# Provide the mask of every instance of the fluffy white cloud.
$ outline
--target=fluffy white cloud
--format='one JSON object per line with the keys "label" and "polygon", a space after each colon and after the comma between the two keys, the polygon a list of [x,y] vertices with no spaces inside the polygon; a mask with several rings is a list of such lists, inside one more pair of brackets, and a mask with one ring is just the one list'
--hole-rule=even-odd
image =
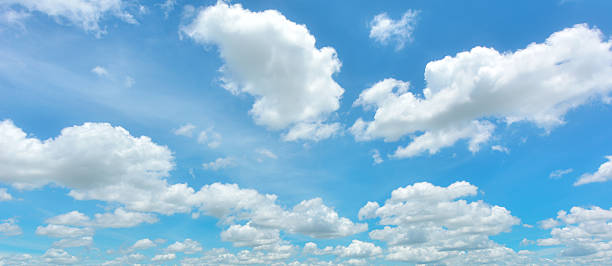
{"label": "fluffy white cloud", "polygon": [[3,201],[9,201],[13,199],[12,195],[9,193],[8,193],[6,188],[0,188],[0,202]]}
{"label": "fluffy white cloud", "polygon": [[46,220],[46,222],[50,224],[74,226],[84,226],[104,228],[122,228],[133,227],[143,223],[154,223],[159,220],[152,214],[127,211],[121,208],[117,208],[113,213],[99,213],[94,215],[94,219],[91,219],[84,214],[77,211],[73,211],[68,213],[55,216]]}
{"label": "fluffy white cloud", "polygon": [[272,265],[280,262],[279,260],[287,259],[293,255],[294,251],[291,246],[283,246],[282,249],[266,252],[258,251],[242,250],[235,254],[230,252],[223,248],[213,249],[204,253],[204,256],[197,258],[187,258],[181,261],[181,265],[254,265],[252,264],[261,265]]}
{"label": "fluffy white cloud", "polygon": [[169,253],[165,254],[159,254],[154,256],[151,260],[154,261],[165,261],[174,260],[176,258],[176,254],[172,253]]}
{"label": "fluffy white cloud", "polygon": [[104,68],[100,66],[96,66],[90,71],[101,77],[104,77],[109,75],[108,71]]}
{"label": "fluffy white cloud", "polygon": [[227,229],[221,233],[221,240],[226,241],[233,242],[233,245],[237,247],[246,247],[244,246],[255,247],[268,246],[277,243],[281,241],[278,229],[259,229],[254,227],[247,223],[248,224],[242,225],[232,225]]}
{"label": "fluffy white cloud", "polygon": [[331,247],[329,246],[322,249],[318,249],[316,244],[312,242],[306,243],[304,247],[304,252],[311,254],[318,255],[334,255],[345,258],[347,257],[352,258],[373,258],[383,254],[383,249],[371,243],[357,240],[353,240],[348,246],[341,246]]}
{"label": "fluffy white cloud", "polygon": [[398,149],[395,156],[404,157],[416,155],[420,151],[434,152],[443,147],[452,145],[460,139],[469,139],[471,151],[489,138],[494,126],[484,119],[497,118],[509,124],[520,121],[530,122],[548,131],[564,123],[563,117],[570,110],[590,100],[599,98],[608,103],[612,83],[612,42],[603,39],[602,33],[585,25],[577,25],[552,34],[544,43],[533,43],[519,51],[501,53],[491,48],[476,47],[469,51],[428,63],[425,69],[425,77],[427,84],[421,95],[409,91],[410,83],[392,79],[386,79],[363,91],[353,105],[376,109],[373,121],[357,120],[350,130],[359,141],[383,138],[387,141],[396,141],[405,136],[421,133],[407,147]]}
{"label": "fluffy white cloud", "polygon": [[399,188],[393,191],[390,198],[381,206],[375,202],[368,202],[359,212],[359,219],[380,217],[380,223],[385,228],[373,230],[369,233],[370,238],[386,242],[389,246],[386,259],[420,263],[427,263],[436,262],[456,256],[469,251],[493,248],[497,245],[489,239],[489,236],[508,231],[515,225],[519,224],[519,219],[511,215],[509,211],[502,207],[489,205],[481,201],[469,202],[460,198],[477,195],[477,187],[463,181],[454,183],[447,187],[440,187],[424,182]]}
{"label": "fluffy white cloud", "polygon": [[38,226],[36,230],[36,234],[41,235],[60,238],[76,238],[84,236],[91,236],[94,234],[94,230],[91,228],[80,228],[62,225],[50,224],[45,226]]}
{"label": "fluffy white cloud", "polygon": [[252,189],[242,189],[235,185],[228,185],[215,183],[203,187],[197,194],[202,200],[200,211],[219,218],[225,223],[233,224],[237,221],[248,221],[251,227],[283,230],[293,234],[302,234],[317,238],[330,238],[347,236],[367,230],[367,224],[356,224],[344,217],[340,217],[336,211],[325,205],[320,198],[302,201],[290,210],[285,210],[276,203],[276,196],[268,194],[263,195]]}
{"label": "fluffy white cloud", "polygon": [[[225,63],[221,69],[223,86],[234,94],[245,93],[255,96],[255,102],[250,112],[256,123],[275,130],[291,128],[284,138],[288,140],[306,139],[304,132],[316,132],[315,138],[324,138],[333,135],[329,132],[339,127],[323,124],[328,116],[339,108],[339,100],[344,91],[333,79],[332,75],[339,71],[341,64],[334,49],[330,47],[316,48],[315,39],[304,25],[299,25],[289,20],[276,10],[254,12],[245,9],[239,4],[231,5],[219,0],[216,5],[202,9],[194,20],[180,29],[182,33],[199,43],[216,45]],[[249,49],[244,49],[244,43],[249,43]]]}
{"label": "fluffy white cloud", "polygon": [[550,238],[538,239],[538,245],[543,246],[562,246],[560,253],[556,260],[560,264],[589,265],[593,265],[612,262],[612,208],[608,210],[595,206],[590,208],[572,207],[569,213],[565,211],[559,211],[556,219],[548,219],[556,223],[546,222],[551,225]]}
{"label": "fluffy white cloud", "polygon": [[51,182],[72,189],[68,194],[78,200],[92,199],[125,205],[112,213],[96,214],[93,219],[79,212],[71,212],[48,219],[49,226],[37,228],[39,234],[68,238],[91,235],[95,227],[128,227],[143,223],[152,223],[158,220],[153,214],[140,212],[154,212],[168,215],[179,212],[188,213],[194,209],[222,219],[223,224],[250,222],[253,227],[281,230],[293,234],[302,234],[318,238],[343,237],[367,230],[367,224],[356,224],[346,218],[342,217],[319,198],[303,201],[287,211],[276,203],[276,195],[263,195],[252,189],[241,189],[237,185],[216,183],[204,186],[197,191],[185,184],[168,184],[165,178],[173,167],[171,152],[165,147],[155,144],[147,137],[133,137],[125,129],[102,123],[89,123],[64,129],[58,137],[42,141],[35,138],[30,138],[10,121],[0,122],[0,181],[25,189],[40,187]]}
{"label": "fluffy white cloud", "polygon": [[91,246],[93,243],[93,237],[89,236],[83,236],[85,237],[73,238],[61,239],[53,243],[53,246],[63,248],[76,247],[87,246]]}
{"label": "fluffy white cloud", "polygon": [[174,253],[181,252],[187,254],[193,254],[202,251],[202,247],[201,246],[198,242],[188,238],[181,242],[178,241],[168,246],[165,250],[170,253]]}
{"label": "fluffy white cloud", "polygon": [[137,241],[133,244],[131,248],[132,250],[141,249],[146,249],[151,248],[156,246],[156,244],[151,240],[147,238],[143,239],[141,239]]}
{"label": "fluffy white cloud", "polygon": [[0,234],[3,235],[8,236],[12,236],[21,235],[22,231],[20,227],[16,224],[16,220],[14,219],[9,219],[2,221],[0,224]]}
{"label": "fluffy white cloud", "polygon": [[8,119],[0,122],[0,181],[21,189],[31,189],[54,183],[71,189],[69,195],[78,200],[98,200],[125,204],[127,208],[140,211],[150,211],[167,214],[178,212],[188,212],[195,203],[191,202],[194,190],[185,184],[168,185],[165,179],[174,165],[171,151],[167,147],[154,144],[149,137],[132,137],[127,130],[120,127],[114,127],[106,123],[86,123],[80,126],[64,128],[59,136],[45,140],[30,137]]}
{"label": "fluffy white cloud", "polygon": [[156,216],[152,214],[127,211],[121,208],[118,208],[112,213],[94,214],[95,217],[93,223],[94,226],[104,228],[122,228],[133,227],[138,225],[142,223],[156,223],[158,220]]}
{"label": "fluffy white cloud", "polygon": [[204,169],[217,170],[235,165],[235,160],[231,157],[226,157],[224,158],[218,158],[215,160],[207,163],[203,163],[202,165]]}
{"label": "fluffy white cloud", "polygon": [[402,49],[406,43],[412,40],[412,34],[416,25],[417,16],[419,12],[414,10],[407,10],[402,16],[401,20],[394,20],[388,17],[387,13],[382,13],[375,16],[370,23],[370,30],[369,37],[382,44],[387,44],[394,41],[396,45],[396,50]]}
{"label": "fluffy white cloud", "polygon": [[134,253],[132,254],[126,255],[119,257],[116,258],[110,261],[105,261],[107,262],[102,263],[102,265],[123,265],[130,264],[139,265],[135,262],[144,260],[146,257],[142,254],[138,253]]}
{"label": "fluffy white cloud", "polygon": [[602,164],[595,173],[590,173],[584,174],[573,184],[576,186],[597,182],[604,182],[612,180],[612,156],[605,156],[608,161]]}
{"label": "fluffy white cloud", "polygon": [[69,254],[69,253],[62,249],[50,248],[43,254],[42,259],[43,257],[44,262],[51,264],[73,264],[77,262],[78,262],[78,258]]}
{"label": "fluffy white cloud", "polygon": [[111,16],[119,18],[128,23],[137,24],[137,22],[131,14],[126,10],[127,4],[121,0],[74,0],[70,1],[56,0],[3,0],[0,5],[11,6],[20,6],[31,12],[42,12],[52,17],[61,23],[67,22],[81,28],[86,31],[95,33],[98,37],[106,33],[105,27],[100,27],[100,21],[107,16]]}

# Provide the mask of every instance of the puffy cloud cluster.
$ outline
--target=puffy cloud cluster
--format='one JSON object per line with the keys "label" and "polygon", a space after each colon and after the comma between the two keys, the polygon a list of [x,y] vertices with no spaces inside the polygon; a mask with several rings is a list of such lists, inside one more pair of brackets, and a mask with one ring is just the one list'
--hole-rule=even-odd
{"label": "puffy cloud cluster", "polygon": [[382,13],[375,16],[370,23],[370,30],[369,37],[382,44],[387,44],[391,42],[396,42],[396,50],[402,49],[407,42],[412,40],[412,34],[416,25],[417,16],[419,12],[414,10],[408,10],[403,14],[401,19],[397,20],[394,20],[388,17],[387,13]]}
{"label": "puffy cloud cluster", "polygon": [[242,189],[235,185],[226,185],[217,183],[210,185],[205,185],[196,195],[208,195],[202,198],[200,212],[220,218],[224,223],[231,224],[241,221],[248,221],[247,225],[230,228],[224,234],[227,239],[241,239],[237,242],[245,243],[250,242],[242,238],[246,235],[256,237],[262,234],[270,237],[271,233],[254,232],[251,228],[260,229],[278,229],[294,234],[302,234],[317,238],[330,238],[347,236],[367,230],[367,224],[357,224],[344,217],[340,217],[337,212],[323,203],[322,199],[318,198],[303,201],[296,205],[290,210],[285,210],[276,203],[276,196],[268,194],[263,195],[252,189]]}
{"label": "puffy cloud cluster", "polygon": [[604,182],[612,180],[612,156],[605,156],[608,161],[602,164],[595,173],[588,173],[581,176],[574,184],[576,186],[597,182]]}
{"label": "puffy cloud cluster", "polygon": [[154,223],[158,221],[157,217],[151,214],[126,211],[126,210],[119,208],[111,213],[94,214],[94,220],[79,211],[74,211],[49,218],[46,221],[49,225],[37,227],[35,234],[58,238],[62,238],[52,245],[64,248],[68,247],[89,246],[93,245],[93,236],[95,232],[95,228],[122,228],[133,227],[143,223]]}
{"label": "puffy cloud cluster", "polygon": [[278,263],[282,260],[290,258],[295,252],[293,248],[289,246],[279,250],[274,250],[266,252],[260,251],[242,250],[236,253],[234,253],[222,248],[216,248],[206,252],[205,251],[203,256],[198,258],[186,258],[181,261],[181,265],[233,265],[270,265]]}
{"label": "puffy cloud cluster", "polygon": [[7,219],[0,222],[0,235],[11,236],[21,235],[22,231],[20,227],[16,224],[16,220],[14,219]]}
{"label": "puffy cloud cluster", "polygon": [[[58,137],[46,140],[29,137],[9,120],[0,122],[0,181],[24,189],[36,188],[51,183],[70,188],[69,195],[78,200],[92,199],[125,205],[112,213],[96,214],[93,219],[76,211],[50,218],[48,227],[40,227],[40,234],[53,235],[52,230],[72,230],[78,226],[83,228],[108,227],[118,228],[134,226],[141,223],[152,223],[158,220],[151,212],[169,215],[178,212],[187,213],[193,210],[220,218],[227,225],[248,223],[253,227],[280,230],[293,234],[301,234],[317,238],[343,237],[367,230],[367,224],[357,224],[346,218],[340,217],[336,211],[324,204],[320,198],[304,200],[288,211],[277,204],[275,195],[263,195],[252,189],[243,189],[234,184],[224,184],[216,183],[204,186],[197,191],[185,184],[169,185],[165,178],[173,167],[172,154],[168,148],[154,144],[149,137],[132,137],[127,130],[104,123],[88,123],[63,129]],[[83,237],[91,234],[72,235],[55,237]]]}
{"label": "puffy cloud cluster", "polygon": [[469,202],[460,198],[477,195],[477,187],[463,181],[454,183],[447,187],[440,187],[424,182],[402,187],[393,191],[390,198],[381,206],[375,202],[368,202],[359,212],[359,219],[380,218],[379,222],[385,228],[373,230],[369,233],[370,238],[386,242],[389,246],[386,259],[418,263],[430,263],[445,260],[457,256],[463,256],[476,250],[484,250],[499,247],[488,237],[509,231],[511,227],[519,223],[519,219],[512,216],[508,210],[499,206],[492,206],[481,201]]}
{"label": "puffy cloud cluster", "polygon": [[[284,139],[289,141],[303,139],[320,140],[331,136],[340,129],[339,124],[328,124],[324,123],[328,116],[339,108],[339,101],[344,91],[333,79],[332,75],[340,70],[341,64],[334,49],[330,47],[316,48],[315,39],[304,25],[299,25],[289,20],[276,10],[255,12],[245,9],[239,4],[230,4],[220,1],[215,5],[200,10],[195,19],[181,29],[181,33],[202,44],[212,44],[217,45],[220,55],[226,64],[221,68],[223,87],[235,94],[246,93],[253,96],[255,100],[250,113],[257,124],[276,130],[289,129]],[[248,44],[248,49],[244,49],[244,43]]]}
{"label": "puffy cloud cluster", "polygon": [[563,210],[558,212],[556,219],[549,219],[541,223],[542,227],[546,229],[551,229],[550,233],[551,237],[537,240],[538,245],[543,246],[562,246],[559,256],[555,259],[560,263],[589,265],[604,264],[609,263],[612,259],[612,208],[608,210],[594,206],[589,208],[573,207],[570,209],[569,213]]}
{"label": "puffy cloud cluster", "polygon": [[500,119],[509,124],[521,121],[530,122],[548,131],[564,123],[564,114],[592,99],[600,99],[609,103],[609,94],[612,89],[612,42],[604,39],[600,30],[583,25],[577,25],[552,34],[544,43],[532,43],[525,48],[514,52],[501,53],[492,48],[476,47],[471,50],[428,63],[425,69],[426,87],[421,94],[410,92],[410,83],[392,79],[386,79],[363,91],[355,102],[354,106],[362,106],[367,110],[374,107],[375,113],[373,121],[365,121],[359,118],[349,130],[361,141],[382,138],[386,141],[396,141],[405,136],[415,136],[409,146],[397,148],[394,157],[409,157],[417,155],[424,151],[435,153],[441,148],[453,145],[459,140],[468,139],[470,150],[478,151],[478,145],[488,140],[494,129],[494,125],[486,120],[491,118]]}
{"label": "puffy cloud cluster", "polygon": [[328,255],[330,254],[345,258],[347,257],[354,258],[373,258],[382,254],[383,253],[383,249],[371,243],[357,240],[353,240],[348,246],[339,246],[333,247],[329,246],[322,249],[318,249],[317,244],[312,242],[306,243],[303,250],[307,253],[317,255]]}
{"label": "puffy cloud cluster", "polygon": [[138,23],[133,16],[126,10],[128,5],[124,0],[74,0],[70,1],[56,0],[47,0],[43,1],[35,0],[3,0],[0,4],[6,6],[19,6],[26,9],[29,12],[40,12],[52,17],[61,23],[64,22],[77,26],[88,32],[92,32],[98,36],[106,33],[105,27],[100,27],[100,21],[104,18],[110,16],[116,17],[128,23],[134,24]]}
{"label": "puffy cloud cluster", "polygon": [[178,253],[193,254],[202,251],[202,247],[201,246],[198,242],[188,238],[181,242],[178,241],[168,246],[165,250],[170,253]]}

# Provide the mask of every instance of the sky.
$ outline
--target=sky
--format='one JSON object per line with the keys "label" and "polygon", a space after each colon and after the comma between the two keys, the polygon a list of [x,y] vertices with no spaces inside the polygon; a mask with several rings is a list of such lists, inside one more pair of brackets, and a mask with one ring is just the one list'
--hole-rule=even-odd
{"label": "sky", "polygon": [[0,0],[0,265],[411,265],[612,265],[612,85],[612,2],[599,0],[489,1],[358,1],[72,0]]}

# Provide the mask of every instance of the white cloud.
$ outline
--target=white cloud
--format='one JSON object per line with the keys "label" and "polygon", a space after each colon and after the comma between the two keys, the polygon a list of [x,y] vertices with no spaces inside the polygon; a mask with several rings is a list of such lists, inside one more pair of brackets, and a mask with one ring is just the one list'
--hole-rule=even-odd
{"label": "white cloud", "polygon": [[66,248],[72,247],[91,246],[93,243],[93,237],[89,236],[83,236],[85,237],[74,238],[60,239],[60,240],[53,243],[54,248],[55,247]]}
{"label": "white cloud", "polygon": [[102,265],[125,265],[129,264],[140,265],[134,262],[145,260],[143,259],[147,258],[142,254],[138,253],[134,253],[132,254],[126,255],[119,257],[116,258],[110,261],[105,261],[107,262],[102,263]]}
{"label": "white cloud", "polygon": [[175,130],[174,129],[174,134],[188,137],[191,137],[195,128],[197,128],[192,124],[188,123],[184,125]]}
{"label": "white cloud", "polygon": [[202,163],[203,168],[213,170],[217,170],[235,165],[235,160],[231,157],[226,157],[224,158],[217,158],[216,160],[206,163]]}
{"label": "white cloud", "polygon": [[247,246],[252,247],[257,247],[275,244],[281,241],[278,229],[259,229],[254,227],[247,223],[248,224],[242,225],[233,225],[221,233],[221,240],[226,241],[232,242],[234,246],[239,247],[243,247]]}
{"label": "white cloud", "polygon": [[260,148],[255,151],[261,155],[265,156],[272,159],[278,159],[278,156],[276,154],[269,150],[264,148]]}
{"label": "white cloud", "polygon": [[145,211],[164,214],[187,213],[193,210],[220,218],[225,226],[241,222],[250,222],[253,227],[281,230],[291,234],[302,234],[318,238],[344,237],[367,230],[367,224],[356,224],[340,215],[319,198],[304,200],[287,211],[276,203],[276,195],[263,195],[252,189],[241,189],[237,185],[216,183],[204,186],[197,191],[185,184],[168,184],[166,180],[169,171],[173,169],[172,154],[168,148],[154,144],[149,137],[133,137],[125,129],[102,123],[90,123],[63,129],[59,136],[44,141],[34,138],[30,138],[10,121],[0,122],[0,181],[24,189],[31,189],[53,183],[70,188],[69,195],[78,200],[97,200],[124,205],[111,213],[94,215],[93,220],[80,212],[72,212],[49,218],[48,222],[55,223],[36,229],[39,234],[65,238],[73,238],[92,235],[95,227],[121,227],[134,226],[142,222],[151,223],[158,219]]}
{"label": "white cloud", "polygon": [[181,242],[178,241],[168,246],[165,250],[166,252],[173,253],[181,252],[187,254],[193,254],[202,251],[202,247],[201,246],[198,242],[188,238]]}
{"label": "white cloud", "polygon": [[0,188],[0,202],[3,201],[8,201],[13,200],[13,198],[11,194],[7,192],[7,189],[5,188]]}
{"label": "white cloud", "polygon": [[376,148],[372,153],[373,164],[379,164],[383,162],[384,161],[381,156],[379,151]]}
{"label": "white cloud", "polygon": [[553,179],[557,179],[562,177],[563,176],[572,172],[573,172],[573,169],[571,168],[567,169],[559,169],[554,171],[550,173],[549,178]]}
{"label": "white cloud", "polygon": [[200,132],[197,139],[198,143],[202,144],[206,144],[209,148],[217,148],[221,143],[222,136],[211,128],[208,129]]}
{"label": "white cloud", "polygon": [[510,151],[507,147],[499,145],[494,145],[490,147],[493,151],[497,151],[502,152],[508,154]]}
{"label": "white cloud", "polygon": [[193,204],[189,201],[194,191],[185,184],[168,185],[165,178],[170,170],[174,168],[172,153],[167,147],[154,144],[149,137],[133,137],[122,127],[113,127],[106,123],[88,123],[63,129],[60,135],[52,139],[42,140],[27,137],[26,133],[16,126],[10,120],[0,121],[0,181],[21,189],[31,189],[54,183],[71,189],[69,195],[78,200],[98,200],[125,204],[129,209],[141,211],[151,211],[167,214],[178,212],[188,212]]}
{"label": "white cloud", "polygon": [[551,238],[538,239],[538,245],[543,246],[561,246],[560,252],[556,258],[556,264],[591,265],[601,264],[604,262],[609,263],[612,259],[612,208],[608,210],[595,206],[590,208],[572,207],[569,213],[565,211],[559,211],[556,219],[549,219],[546,221],[555,221],[554,226],[549,227]]}
{"label": "white cloud", "polygon": [[[584,25],[577,25],[552,34],[544,43],[533,43],[519,51],[501,53],[491,48],[476,47],[469,51],[428,63],[425,69],[426,86],[421,95],[409,91],[409,83],[392,79],[386,79],[363,91],[353,105],[375,110],[374,120],[368,121],[359,118],[350,129],[359,141],[383,138],[387,141],[396,141],[403,137],[421,133],[407,147],[397,149],[396,157],[412,156],[426,150],[435,152],[440,148],[452,145],[460,139],[469,139],[471,149],[487,140],[495,127],[484,119],[498,118],[509,124],[521,121],[530,122],[548,131],[564,123],[564,114],[592,99],[607,99],[612,88],[612,42],[604,40],[601,32]],[[480,130],[476,130],[475,125],[481,125]]]}
{"label": "white cloud", "polygon": [[164,17],[167,18],[168,18],[169,13],[174,10],[176,4],[176,0],[166,0],[164,3],[159,5],[160,7],[164,12]]}
{"label": "white cloud", "polygon": [[46,226],[38,226],[36,230],[36,234],[59,238],[76,238],[84,236],[91,236],[94,234],[94,230],[91,228],[80,228],[62,225],[50,224]]}
{"label": "white cloud", "polygon": [[306,243],[303,250],[306,253],[317,255],[335,255],[344,258],[373,258],[383,254],[383,249],[377,246],[372,243],[356,240],[352,240],[351,244],[347,246],[340,246],[333,247],[329,246],[322,249],[318,249],[316,243],[310,242]]}
{"label": "white cloud", "polygon": [[132,244],[131,250],[142,249],[146,249],[151,248],[156,246],[156,244],[154,242],[147,238],[143,239],[141,239],[135,242],[133,246]]}
{"label": "white cloud", "polygon": [[[255,102],[250,112],[256,123],[274,130],[291,129],[284,139],[295,140],[308,138],[300,132],[316,132],[318,138],[331,137],[329,131],[337,127],[324,124],[329,115],[339,109],[339,100],[344,91],[333,79],[332,75],[339,71],[341,64],[334,49],[330,47],[316,48],[315,39],[304,25],[299,25],[289,20],[276,10],[254,12],[244,9],[238,4],[231,5],[219,0],[216,5],[202,9],[197,16],[190,24],[182,26],[181,33],[202,44],[213,44],[217,46],[221,57],[226,63],[221,67],[223,86],[234,94],[245,93],[255,96]],[[249,43],[249,49],[244,49],[244,43]]]}
{"label": "white cloud", "polygon": [[104,228],[124,228],[133,227],[143,223],[154,223],[158,221],[155,215],[147,213],[133,212],[127,211],[121,208],[117,208],[112,212],[95,214],[93,220],[84,214],[77,211],[74,211],[47,219],[46,222],[50,224],[60,225],[93,227]]}
{"label": "white cloud", "polygon": [[14,219],[6,219],[8,220],[3,220],[0,224],[0,234],[3,235],[8,236],[12,236],[21,235],[22,231],[20,227],[16,224],[16,220]]}
{"label": "white cloud", "polygon": [[64,250],[62,249],[50,248],[44,253],[42,257],[43,259],[46,263],[55,264],[73,264],[77,262],[78,262],[78,258],[74,256],[71,255]]}
{"label": "white cloud", "polygon": [[489,236],[509,231],[512,226],[519,224],[519,219],[511,215],[509,211],[502,207],[489,205],[481,201],[469,202],[459,198],[476,195],[478,188],[464,181],[454,183],[447,187],[439,187],[424,182],[399,188],[393,191],[383,206],[379,206],[377,202],[368,202],[359,212],[359,219],[380,217],[380,223],[385,228],[373,230],[369,233],[370,238],[386,242],[389,246],[386,258],[390,260],[396,260],[417,263],[429,263],[451,258],[458,255],[462,252],[495,248],[497,244],[490,240]]}
{"label": "white cloud", "polygon": [[293,254],[293,250],[291,246],[284,246],[283,249],[268,252],[244,250],[239,251],[237,254],[232,253],[222,248],[218,248],[205,252],[203,256],[199,258],[187,258],[181,261],[181,265],[254,265],[252,264],[261,265],[272,265],[279,262],[279,260],[287,259]]}
{"label": "white cloud", "polygon": [[138,23],[130,13],[126,9],[126,3],[121,0],[75,0],[71,1],[55,0],[48,0],[44,1],[34,0],[4,0],[0,5],[11,6],[19,5],[31,12],[39,12],[44,13],[53,18],[60,23],[68,22],[68,24],[72,24],[79,27],[88,32],[93,32],[98,37],[106,33],[106,28],[100,26],[100,21],[106,17],[111,16],[119,18],[128,23],[134,24]]}
{"label": "white cloud", "polygon": [[84,214],[77,211],[72,211],[67,213],[55,216],[50,218],[46,220],[46,223],[51,224],[65,225],[76,226],[87,226],[91,224],[90,219],[89,217]]}
{"label": "white cloud", "polygon": [[283,135],[283,140],[286,141],[309,140],[317,142],[321,140],[329,138],[336,135],[341,131],[341,127],[340,123],[332,123],[328,124],[322,123],[316,122],[318,123],[299,123],[294,125],[287,133]]}
{"label": "white cloud", "polygon": [[24,21],[32,15],[29,12],[20,10],[8,9],[2,10],[1,7],[1,3],[0,6],[0,24],[3,24],[11,26],[15,26],[22,30],[25,30],[25,26]]}
{"label": "white cloud", "polygon": [[101,77],[107,77],[109,75],[108,71],[104,68],[100,66],[96,66],[90,71]]}
{"label": "white cloud", "polygon": [[156,223],[158,220],[155,215],[146,213],[134,212],[127,211],[121,208],[117,208],[113,213],[109,213],[95,214],[95,218],[93,222],[93,226],[104,228],[124,228],[133,227],[138,225],[142,223]]}
{"label": "white cloud", "polygon": [[416,25],[417,16],[419,12],[414,10],[407,10],[402,16],[401,20],[394,20],[388,17],[387,13],[382,13],[375,16],[370,23],[370,30],[369,37],[382,44],[387,44],[391,42],[395,42],[396,50],[402,49],[406,43],[412,40],[412,34]]}
{"label": "white cloud", "polygon": [[176,254],[172,253],[167,253],[169,254],[161,254],[155,255],[152,259],[152,261],[165,261],[174,260],[176,258]]}
{"label": "white cloud", "polygon": [[296,205],[290,210],[285,210],[275,202],[277,196],[268,194],[263,195],[252,189],[242,189],[235,185],[227,185],[217,183],[205,186],[196,194],[202,195],[202,203],[200,211],[221,219],[224,223],[232,224],[236,221],[249,221],[251,227],[283,230],[288,233],[306,235],[317,238],[329,238],[342,237],[358,233],[367,230],[367,224],[356,224],[346,218],[340,216],[331,208],[323,204],[322,200],[318,198],[303,201]]}
{"label": "white cloud", "polygon": [[585,184],[597,182],[604,182],[612,180],[612,156],[605,156],[608,161],[602,164],[595,173],[587,173],[582,175],[574,184],[574,186],[584,185]]}

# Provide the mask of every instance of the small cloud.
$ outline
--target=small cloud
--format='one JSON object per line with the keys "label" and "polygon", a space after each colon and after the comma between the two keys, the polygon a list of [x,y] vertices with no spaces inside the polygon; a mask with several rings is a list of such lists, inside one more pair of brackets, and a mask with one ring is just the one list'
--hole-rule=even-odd
{"label": "small cloud", "polygon": [[177,135],[189,137],[191,137],[195,128],[197,128],[192,124],[188,123],[184,125],[175,130],[174,129],[174,134]]}
{"label": "small cloud", "polygon": [[391,42],[396,42],[396,50],[400,50],[404,47],[406,43],[412,41],[412,34],[416,25],[416,19],[419,11],[409,9],[403,14],[402,18],[398,20],[394,20],[388,17],[387,13],[382,13],[375,16],[370,23],[370,32],[369,37],[384,45],[385,45]]}
{"label": "small cloud", "polygon": [[96,66],[90,71],[101,77],[108,77],[109,74],[107,70],[103,67],[99,66]]}
{"label": "small cloud", "polygon": [[0,202],[3,201],[8,201],[13,200],[13,199],[12,195],[8,193],[6,188],[0,188]]}
{"label": "small cloud", "polygon": [[214,149],[220,146],[222,137],[219,133],[215,132],[211,129],[207,129],[209,130],[201,131],[198,137],[198,143],[205,144],[210,148]]}
{"label": "small cloud", "polygon": [[372,154],[373,164],[376,165],[382,163],[384,161],[381,156],[378,150],[376,149],[374,149]]}
{"label": "small cloud", "polygon": [[510,152],[508,148],[500,145],[495,145],[490,148],[494,151],[497,151],[502,152],[508,154]]}
{"label": "small cloud", "polygon": [[224,157],[226,158],[218,158],[214,161],[206,163],[203,163],[202,165],[204,169],[215,170],[215,171],[224,168],[235,165],[235,162],[233,158],[229,157]]}
{"label": "small cloud", "polygon": [[255,151],[261,155],[265,156],[272,159],[276,159],[279,157],[268,149],[260,148]]}
{"label": "small cloud", "polygon": [[165,19],[166,18],[168,18],[169,13],[173,11],[175,7],[176,3],[176,0],[166,0],[163,4],[159,4],[160,8],[163,10]]}
{"label": "small cloud", "polygon": [[578,181],[574,182],[574,186],[584,185],[585,184],[597,182],[604,182],[612,180],[612,156],[606,156],[607,161],[600,165],[597,171],[593,173],[586,173],[581,176]]}
{"label": "small cloud", "polygon": [[556,170],[550,173],[549,178],[554,179],[558,179],[562,177],[562,176],[570,173],[573,172],[573,169],[571,168],[567,169],[562,169]]}
{"label": "small cloud", "polygon": [[520,245],[525,246],[532,245],[536,243],[535,241],[524,238],[523,238],[521,242],[520,241]]}

